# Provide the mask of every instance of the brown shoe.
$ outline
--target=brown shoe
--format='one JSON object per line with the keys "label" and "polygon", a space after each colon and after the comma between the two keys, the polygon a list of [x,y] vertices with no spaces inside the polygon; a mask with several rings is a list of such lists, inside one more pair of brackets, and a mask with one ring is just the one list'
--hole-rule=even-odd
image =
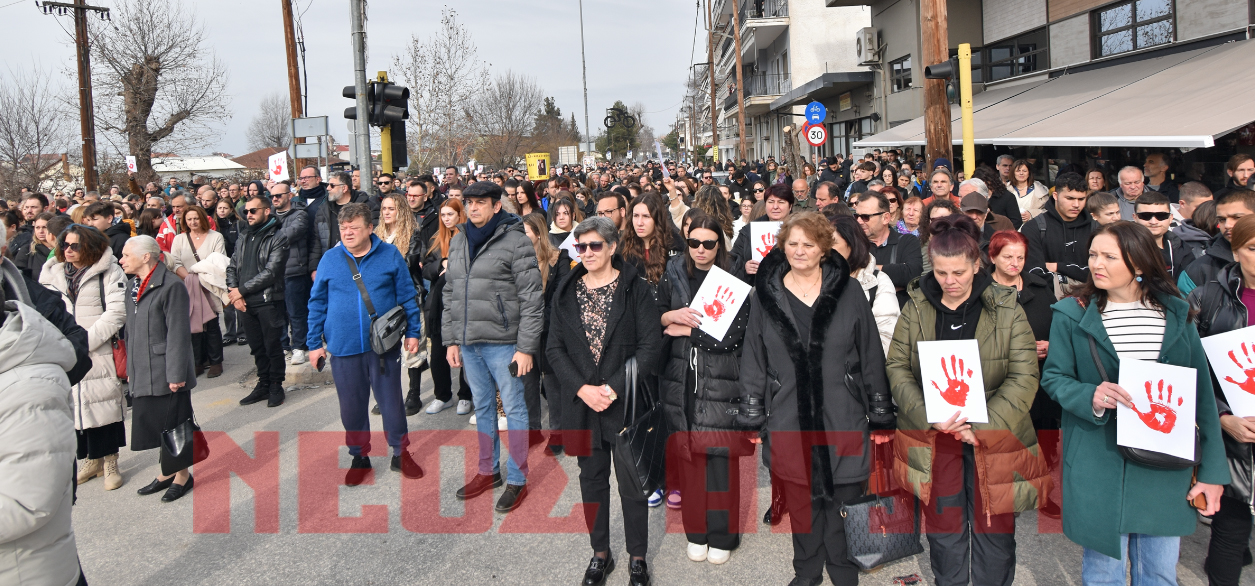
{"label": "brown shoe", "polygon": [[466,485],[457,491],[455,497],[460,500],[465,500],[476,497],[485,492],[502,485],[502,478],[500,472],[492,475],[477,475]]}
{"label": "brown shoe", "polygon": [[207,378],[215,378],[222,375],[223,371],[223,368],[221,364],[215,364],[210,366],[207,370]]}

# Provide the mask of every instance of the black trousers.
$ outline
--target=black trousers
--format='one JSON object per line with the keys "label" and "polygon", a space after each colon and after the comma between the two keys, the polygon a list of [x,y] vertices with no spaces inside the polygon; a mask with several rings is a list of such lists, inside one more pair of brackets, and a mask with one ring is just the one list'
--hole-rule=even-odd
{"label": "black trousers", "polygon": [[1227,496],[1222,496],[1220,510],[1212,517],[1211,530],[1212,535],[1208,548],[1208,553],[1204,567],[1210,586],[1236,586],[1239,582],[1244,561],[1252,529],[1252,517],[1248,504]]}
{"label": "black trousers", "polygon": [[684,528],[688,542],[728,551],[736,549],[740,543],[741,512],[740,505],[739,469],[734,470],[730,458],[724,454],[713,453],[707,455],[703,464],[699,455],[692,455],[690,460],[679,459],[682,495],[681,509]]}
{"label": "black trousers", "polygon": [[[863,495],[862,483],[835,485],[833,499],[829,501],[812,499],[810,486],[782,480],[776,485],[785,492],[785,503],[789,513],[794,551],[793,563],[795,576],[813,579],[822,577],[826,565],[832,584],[839,586],[857,586],[859,572],[858,567],[848,559],[848,550],[844,529],[844,519],[840,514],[840,506]],[[689,498],[685,493],[683,502]]]}
{"label": "black trousers", "polygon": [[970,583],[981,586],[1010,585],[1014,582],[1016,544],[1014,539],[1015,519],[1012,513],[984,515],[983,498],[976,483],[976,464],[972,447],[946,434],[938,434],[933,461],[931,503],[922,507],[930,548],[931,564],[937,586],[961,586]]}
{"label": "black trousers", "polygon": [[[617,458],[612,458],[611,445],[594,437],[591,455],[577,457],[582,498],[585,508],[585,517],[590,536],[590,542],[595,553],[610,550],[609,519],[610,495],[610,473],[612,459],[617,479],[627,478],[630,473]],[[648,503],[645,495],[634,494],[620,479],[619,492],[623,512],[626,548],[629,556],[646,557],[648,545]]]}
{"label": "black trousers", "polygon": [[283,382],[285,378],[285,362],[280,337],[286,324],[285,310],[281,304],[261,304],[249,305],[246,312],[238,312],[238,321],[249,343],[250,352],[254,359],[260,383],[269,385]]}
{"label": "black trousers", "polygon": [[203,324],[203,332],[192,334],[192,341],[195,363],[199,366],[217,365],[223,363],[223,337],[218,317],[216,316]]}
{"label": "black trousers", "polygon": [[[443,346],[440,328],[438,322],[435,327],[429,328],[428,333],[431,350],[428,357],[433,384],[433,393],[435,398],[444,402],[449,402],[453,397],[451,373],[452,369],[447,359],[447,348]],[[470,387],[466,380],[464,371],[460,369],[459,380],[458,399],[472,401],[473,399]]]}
{"label": "black trousers", "polygon": [[541,392],[542,376],[534,360],[532,369],[522,377],[524,388],[524,399],[528,414],[528,428],[533,431],[542,429],[541,402]]}

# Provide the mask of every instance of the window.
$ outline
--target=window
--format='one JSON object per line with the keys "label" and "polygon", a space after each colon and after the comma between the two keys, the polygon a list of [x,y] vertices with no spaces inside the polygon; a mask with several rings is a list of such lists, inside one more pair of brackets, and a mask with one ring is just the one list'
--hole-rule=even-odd
{"label": "window", "polygon": [[910,55],[890,62],[890,72],[892,92],[895,93],[911,89],[912,77],[912,67]]}
{"label": "window", "polygon": [[1097,58],[1173,42],[1174,33],[1174,17],[1172,0],[1132,0],[1107,7],[1093,12],[1093,28],[1095,32],[1094,51]]}
{"label": "window", "polygon": [[1047,69],[1049,65],[1048,54],[1048,30],[1043,28],[987,46],[984,50],[984,79],[989,82],[996,81]]}

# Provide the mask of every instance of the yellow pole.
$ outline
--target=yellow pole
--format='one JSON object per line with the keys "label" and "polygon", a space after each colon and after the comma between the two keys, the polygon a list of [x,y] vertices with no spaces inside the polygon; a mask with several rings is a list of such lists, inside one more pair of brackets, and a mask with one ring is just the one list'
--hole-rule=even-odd
{"label": "yellow pole", "polygon": [[[391,132],[390,125],[384,125],[381,130],[381,163],[382,173],[393,174],[392,157]],[[385,71],[378,72],[378,82],[388,82],[388,77]]]}
{"label": "yellow pole", "polygon": [[965,177],[970,179],[974,173],[976,160],[974,149],[974,138],[972,96],[971,73],[971,49],[970,44],[965,43],[958,46],[959,69],[960,101],[962,116],[962,129],[963,165]]}

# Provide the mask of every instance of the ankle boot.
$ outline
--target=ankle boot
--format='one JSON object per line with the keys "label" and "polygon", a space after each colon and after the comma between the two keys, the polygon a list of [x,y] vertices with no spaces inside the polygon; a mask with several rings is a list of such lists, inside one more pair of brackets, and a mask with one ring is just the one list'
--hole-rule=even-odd
{"label": "ankle boot", "polygon": [[421,369],[417,368],[408,368],[409,384],[409,389],[406,396],[404,404],[406,417],[416,415],[422,408],[423,404],[420,397],[421,377]]}
{"label": "ankle boot", "polygon": [[78,471],[77,478],[77,484],[82,484],[95,477],[103,475],[102,459],[84,459]]}
{"label": "ankle boot", "polygon": [[267,407],[276,407],[282,405],[285,400],[285,392],[282,383],[272,383],[268,397]]}
{"label": "ankle boot", "polygon": [[114,490],[122,486],[124,482],[123,478],[120,474],[117,466],[118,454],[115,453],[104,457],[104,462],[103,466],[104,474],[104,486],[105,490]]}

